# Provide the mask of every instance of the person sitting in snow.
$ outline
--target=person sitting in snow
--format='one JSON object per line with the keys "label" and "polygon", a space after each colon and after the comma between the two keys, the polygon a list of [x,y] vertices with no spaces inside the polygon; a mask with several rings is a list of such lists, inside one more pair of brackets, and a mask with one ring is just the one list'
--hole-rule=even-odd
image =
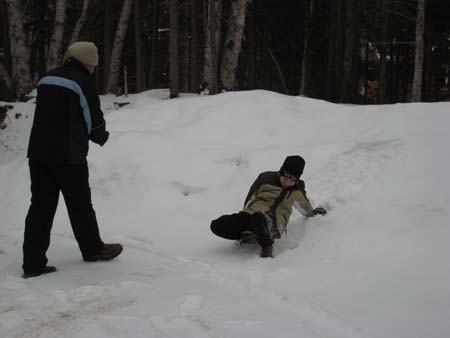
{"label": "person sitting in snow", "polygon": [[269,171],[261,173],[251,187],[246,197],[243,211],[229,215],[224,215],[211,222],[211,231],[216,235],[225,239],[246,241],[249,235],[255,236],[258,243],[262,248],[260,257],[273,257],[273,247],[274,239],[280,238],[286,231],[288,222],[291,215],[294,202],[298,202],[307,217],[326,214],[326,209],[319,207],[314,209],[306,196],[305,185],[304,181],[300,179],[305,166],[305,160],[300,156],[287,156],[279,171]]}

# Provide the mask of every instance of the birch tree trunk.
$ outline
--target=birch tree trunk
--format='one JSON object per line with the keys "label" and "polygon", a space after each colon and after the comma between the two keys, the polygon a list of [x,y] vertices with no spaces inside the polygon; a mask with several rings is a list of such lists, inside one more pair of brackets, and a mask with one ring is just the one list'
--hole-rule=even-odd
{"label": "birch tree trunk", "polygon": [[31,80],[30,61],[30,49],[28,45],[24,28],[24,22],[19,2],[16,0],[4,0],[6,1],[8,16],[9,30],[10,46],[12,58],[12,66],[11,77],[14,89],[15,95],[18,100],[23,100],[27,94],[31,91],[33,84]]}
{"label": "birch tree trunk", "polygon": [[423,69],[424,49],[424,37],[425,15],[425,0],[418,0],[417,22],[416,25],[416,38],[415,59],[414,78],[413,82],[412,95],[412,102],[421,102]]}
{"label": "birch tree trunk", "polygon": [[47,71],[48,71],[61,65],[62,42],[63,40],[65,17],[66,9],[66,0],[57,0],[56,3],[55,18],[53,31],[48,52],[47,61]]}
{"label": "birch tree trunk", "polygon": [[236,71],[238,64],[239,54],[241,49],[243,33],[245,25],[246,11],[248,0],[232,0],[231,5],[231,12],[228,29],[225,41],[224,49],[222,55],[220,74],[222,87],[226,90],[233,90],[236,76]]}
{"label": "birch tree trunk", "polygon": [[178,55],[178,17],[179,19],[178,10],[178,0],[169,0],[169,25],[170,29],[169,46],[169,65],[170,98],[175,98],[179,96],[179,68],[178,64],[179,60]]}
{"label": "birch tree trunk", "polygon": [[[82,10],[75,27],[72,33],[72,37],[71,38],[68,46],[69,46],[75,42],[78,41],[80,32],[84,25],[85,24],[90,3],[90,0],[84,0],[83,3]],[[67,49],[64,56],[64,61],[67,57]]]}
{"label": "birch tree trunk", "polygon": [[120,17],[117,29],[115,36],[110,65],[109,70],[107,83],[106,88],[106,93],[112,93],[116,90],[118,85],[121,66],[121,57],[123,46],[125,41],[126,33],[128,28],[128,24],[133,3],[133,0],[124,0]]}

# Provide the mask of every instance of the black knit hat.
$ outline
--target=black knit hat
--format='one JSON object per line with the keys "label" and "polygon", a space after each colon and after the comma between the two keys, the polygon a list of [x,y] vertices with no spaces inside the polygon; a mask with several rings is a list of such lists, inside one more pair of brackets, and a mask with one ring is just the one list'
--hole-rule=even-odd
{"label": "black knit hat", "polygon": [[298,180],[302,174],[305,166],[305,161],[301,156],[295,155],[293,156],[288,156],[285,160],[279,171],[280,176],[282,176]]}

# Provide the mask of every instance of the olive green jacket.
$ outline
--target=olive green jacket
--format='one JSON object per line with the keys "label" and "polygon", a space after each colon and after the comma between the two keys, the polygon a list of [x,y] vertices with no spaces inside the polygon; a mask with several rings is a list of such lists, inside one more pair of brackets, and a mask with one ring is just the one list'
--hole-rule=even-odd
{"label": "olive green jacket", "polygon": [[306,216],[313,216],[313,209],[306,195],[304,180],[299,180],[297,184],[290,188],[284,190],[281,185],[278,172],[272,171],[268,171],[260,174],[251,187],[245,201],[244,211],[253,214],[257,212],[263,213],[269,216],[277,227],[280,238],[286,232],[288,222],[292,212],[292,207],[295,202],[299,203]]}

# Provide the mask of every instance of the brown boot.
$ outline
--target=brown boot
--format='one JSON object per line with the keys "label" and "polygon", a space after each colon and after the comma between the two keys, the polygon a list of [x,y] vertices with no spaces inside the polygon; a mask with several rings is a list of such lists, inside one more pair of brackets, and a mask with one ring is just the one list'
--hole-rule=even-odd
{"label": "brown boot", "polygon": [[260,257],[265,258],[269,258],[267,257],[273,258],[273,247],[272,245],[268,245],[270,246],[262,247],[262,248]]}
{"label": "brown boot", "polygon": [[84,261],[92,262],[95,261],[103,261],[110,260],[118,256],[122,252],[123,248],[121,244],[104,244],[103,248],[98,251],[88,255],[84,255],[83,257]]}

